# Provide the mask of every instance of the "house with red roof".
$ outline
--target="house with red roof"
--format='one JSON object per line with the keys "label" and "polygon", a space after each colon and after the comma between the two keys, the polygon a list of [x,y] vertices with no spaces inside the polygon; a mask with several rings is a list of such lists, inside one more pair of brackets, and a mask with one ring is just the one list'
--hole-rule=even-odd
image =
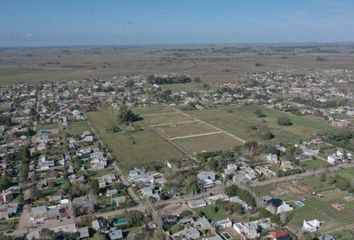
{"label": "house with red roof", "polygon": [[288,234],[288,233],[281,229],[275,229],[277,230],[273,230],[269,231],[269,238],[272,240],[290,240],[290,238]]}

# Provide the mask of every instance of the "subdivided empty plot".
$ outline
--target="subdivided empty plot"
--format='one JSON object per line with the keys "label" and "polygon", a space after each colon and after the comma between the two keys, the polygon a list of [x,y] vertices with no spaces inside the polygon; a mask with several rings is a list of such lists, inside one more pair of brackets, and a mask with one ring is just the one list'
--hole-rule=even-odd
{"label": "subdivided empty plot", "polygon": [[206,133],[215,132],[216,130],[199,121],[192,120],[192,121],[183,122],[170,124],[162,125],[158,126],[157,128],[168,137],[171,138],[187,136],[192,135],[202,134]]}
{"label": "subdivided empty plot", "polygon": [[201,134],[200,136],[192,136],[173,140],[177,143],[184,147],[184,148],[192,153],[196,153],[204,151],[228,150],[229,150],[236,146],[240,145],[244,144],[243,143],[228,135],[222,132],[218,133],[216,133],[208,135]]}
{"label": "subdivided empty plot", "polygon": [[161,113],[149,114],[143,115],[144,120],[150,125],[153,126],[164,124],[176,123],[180,122],[189,121],[193,120],[193,119],[179,112],[163,112]]}

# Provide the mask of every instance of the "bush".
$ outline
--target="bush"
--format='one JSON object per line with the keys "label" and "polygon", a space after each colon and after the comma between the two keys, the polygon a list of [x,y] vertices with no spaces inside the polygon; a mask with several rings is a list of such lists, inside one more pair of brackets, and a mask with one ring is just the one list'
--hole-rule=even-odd
{"label": "bush", "polygon": [[293,124],[290,119],[291,118],[285,117],[281,117],[277,119],[277,123],[282,126],[289,126]]}

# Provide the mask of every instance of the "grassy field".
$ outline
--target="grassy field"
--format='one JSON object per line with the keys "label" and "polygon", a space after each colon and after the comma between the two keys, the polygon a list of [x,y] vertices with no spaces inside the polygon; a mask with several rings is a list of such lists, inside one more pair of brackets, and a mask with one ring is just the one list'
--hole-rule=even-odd
{"label": "grassy field", "polygon": [[121,165],[126,169],[134,167],[144,166],[153,163],[158,163],[173,159],[179,159],[183,157],[181,153],[170,145],[150,128],[145,126],[142,122],[138,122],[137,125],[141,130],[130,133],[119,132],[115,133],[107,131],[107,129],[111,128],[115,122],[116,112],[112,111],[101,111],[99,112],[89,112],[88,117],[93,126],[102,139],[103,142],[108,145],[108,146],[116,157]]}
{"label": "grassy field", "polygon": [[169,84],[164,84],[162,87],[166,89],[169,89],[173,91],[185,91],[198,90],[203,88],[203,84],[201,83],[193,82],[189,82],[191,83],[187,83]]}
{"label": "grassy field", "polygon": [[210,219],[214,222],[220,220],[226,219],[228,217],[227,213],[223,210],[222,209],[218,209],[216,212],[213,205],[209,205],[207,206],[195,209],[196,212],[199,216],[202,212],[207,219]]}
{"label": "grassy field", "polygon": [[146,116],[143,117],[146,122],[151,125],[166,124],[178,122],[194,120],[178,112],[172,112],[170,113],[162,113],[158,115],[154,115]]}
{"label": "grassy field", "polygon": [[313,169],[313,170],[321,168],[328,166],[330,165],[321,160],[315,159],[308,159],[310,160],[305,160],[302,164],[303,169],[305,170],[309,170]]}
{"label": "grassy field", "polygon": [[86,131],[90,131],[90,129],[86,121],[80,121],[75,122],[70,122],[68,126],[63,130],[64,134],[76,135],[80,135],[82,132]]}
{"label": "grassy field", "polygon": [[160,105],[149,105],[151,106],[139,107],[133,109],[134,113],[141,115],[152,114],[168,113],[172,113],[176,111],[166,106]]}
{"label": "grassy field", "polygon": [[204,136],[200,136],[191,138],[179,139],[174,141],[176,142],[192,153],[197,153],[203,151],[229,150],[236,146],[242,145],[243,143],[223,133],[219,133],[221,134],[216,134]]}
{"label": "grassy field", "polygon": [[[225,49],[225,45],[216,45],[146,46],[130,46],[83,47],[31,48],[18,48],[0,49],[0,84],[10,84],[22,81],[32,82],[47,81],[91,79],[99,77],[100,79],[111,80],[114,76],[125,75],[160,73],[189,73],[194,77],[199,76],[203,82],[212,85],[223,82],[237,82],[244,78],[245,74],[254,72],[281,71],[295,68],[299,71],[307,71],[315,69],[343,69],[354,70],[352,62],[354,58],[354,54],[327,54],[325,62],[316,61],[316,53],[305,53],[299,45],[299,52],[283,53],[273,51],[274,55],[263,56],[251,51],[243,51],[244,46],[238,45],[227,46],[236,49],[236,52]],[[198,88],[197,84],[191,83],[186,86],[165,86],[177,89],[190,88]],[[254,66],[260,62],[263,66]]]}
{"label": "grassy field", "polygon": [[[262,143],[277,143],[281,142],[288,143],[293,143],[297,142],[301,139],[307,139],[317,132],[332,128],[326,123],[326,122],[313,117],[299,116],[288,113],[275,111],[266,109],[261,110],[267,115],[262,118],[257,117],[254,112],[255,108],[251,106],[245,107],[235,107],[203,110],[197,111],[193,111],[187,112],[191,115],[223,129],[235,135],[248,141],[256,140]],[[289,117],[294,124],[291,126],[278,126],[277,119],[282,116]],[[270,140],[264,139],[259,136],[265,128],[271,131],[275,137]]]}
{"label": "grassy field", "polygon": [[25,82],[35,83],[39,83],[42,81],[53,81],[51,82],[60,81],[66,81],[76,79],[83,79],[86,77],[93,77],[93,71],[86,69],[55,69],[33,68],[12,67],[10,68],[0,68],[0,84],[7,85]]}
{"label": "grassy field", "polygon": [[215,131],[216,130],[212,128],[198,121],[199,122],[194,122],[179,124],[161,126],[157,128],[169,137],[185,136],[190,135],[206,133]]}

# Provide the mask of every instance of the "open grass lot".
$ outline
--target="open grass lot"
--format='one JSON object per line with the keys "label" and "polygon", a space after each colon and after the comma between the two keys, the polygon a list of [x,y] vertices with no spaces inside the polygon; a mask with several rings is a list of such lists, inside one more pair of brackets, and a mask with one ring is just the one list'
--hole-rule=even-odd
{"label": "open grass lot", "polygon": [[214,222],[220,220],[225,219],[229,216],[227,214],[224,210],[220,209],[216,209],[219,211],[215,211],[214,207],[213,205],[210,205],[203,207],[195,209],[195,210],[198,215],[203,214],[207,219],[211,219]]}
{"label": "open grass lot", "polygon": [[163,126],[159,126],[158,129],[166,135],[171,138],[174,137],[191,135],[212,132],[216,131],[216,130],[198,121],[194,122],[192,122],[180,124],[167,125]]}
{"label": "open grass lot", "polygon": [[63,130],[64,134],[77,135],[79,135],[83,133],[81,132],[87,131],[91,130],[90,129],[86,121],[78,121],[76,122],[70,122],[68,126]]}
{"label": "open grass lot", "polygon": [[289,223],[290,226],[294,228],[299,228],[302,226],[303,220],[311,220],[315,218],[323,222],[323,223],[319,230],[321,232],[327,231],[332,229],[338,227],[348,224],[354,223],[353,214],[354,216],[354,205],[350,206],[346,205],[344,210],[340,211],[337,210],[332,207],[331,204],[340,204],[344,203],[343,197],[349,195],[339,190],[329,190],[321,193],[323,196],[322,198],[310,197],[304,201],[305,205],[304,207],[296,207],[292,214],[292,217]]}
{"label": "open grass lot", "polygon": [[105,144],[107,144],[114,154],[123,168],[128,169],[132,167],[138,167],[153,163],[165,161],[171,159],[179,159],[183,157],[181,153],[170,145],[150,128],[147,127],[141,122],[136,123],[141,130],[130,133],[118,132],[116,133],[107,131],[107,129],[111,128],[114,123],[117,113],[114,111],[101,111],[99,112],[89,112],[88,117],[93,126]]}
{"label": "open grass lot", "polygon": [[23,82],[38,83],[42,81],[53,81],[51,82],[60,81],[66,81],[76,79],[82,79],[83,76],[92,76],[93,71],[88,69],[48,69],[39,67],[33,68],[13,67],[8,68],[0,68],[0,84],[7,85],[19,83]]}
{"label": "open grass lot", "polygon": [[[262,108],[262,111],[267,115],[262,118],[257,117],[254,112],[255,108],[251,106],[245,106],[243,107],[235,107],[211,109],[187,112],[191,115],[223,129],[235,135],[248,141],[256,140],[262,143],[297,142],[301,139],[305,139],[310,137],[317,132],[332,128],[326,122],[313,117],[303,116],[299,116],[288,113],[271,110]],[[282,116],[289,117],[294,124],[291,126],[278,126],[277,119]],[[269,129],[275,136],[272,140],[266,140],[261,138],[262,129]]]}
{"label": "open grass lot", "polygon": [[160,105],[150,105],[148,106],[142,107],[138,107],[133,109],[134,113],[141,115],[150,114],[170,113],[176,112],[173,109],[166,106]]}
{"label": "open grass lot", "polygon": [[308,159],[310,160],[306,160],[302,163],[301,167],[302,166],[304,170],[313,170],[321,168],[328,166],[330,165],[325,162],[321,160],[317,159]]}
{"label": "open grass lot", "polygon": [[145,116],[143,117],[146,122],[151,125],[166,124],[178,122],[189,121],[194,120],[183,114],[182,113],[176,112],[172,112],[170,113],[162,113],[158,115],[153,115]]}
{"label": "open grass lot", "polygon": [[219,133],[221,134],[215,134],[211,135],[188,138],[175,140],[175,141],[186,149],[191,153],[197,153],[203,151],[229,150],[236,146],[240,145],[244,144],[243,143],[223,133]]}
{"label": "open grass lot", "polygon": [[166,89],[169,89],[173,91],[185,91],[198,90],[203,88],[203,84],[202,83],[192,82],[188,82],[190,83],[186,83],[168,84],[164,84],[162,87]]}

